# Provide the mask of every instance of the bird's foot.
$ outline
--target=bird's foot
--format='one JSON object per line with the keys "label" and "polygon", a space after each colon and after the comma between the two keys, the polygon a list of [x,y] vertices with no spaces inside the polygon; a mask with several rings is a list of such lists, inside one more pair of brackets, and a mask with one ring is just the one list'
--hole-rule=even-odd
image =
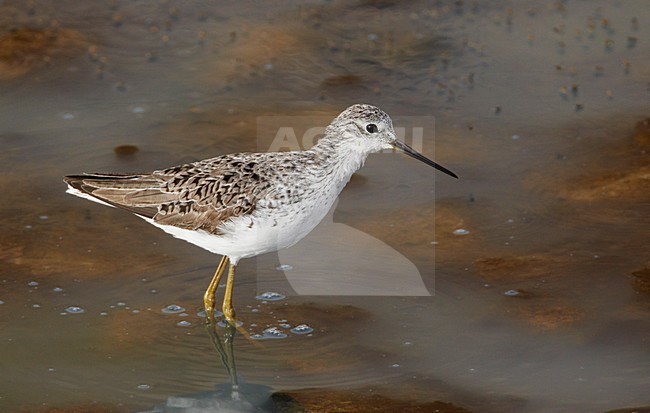
{"label": "bird's foot", "polygon": [[208,296],[207,293],[204,297],[204,310],[206,315],[206,319],[210,321],[214,321],[215,299],[213,296]]}
{"label": "bird's foot", "polygon": [[225,307],[222,309],[225,320],[232,326],[236,327],[237,325],[236,324],[235,311],[233,307]]}

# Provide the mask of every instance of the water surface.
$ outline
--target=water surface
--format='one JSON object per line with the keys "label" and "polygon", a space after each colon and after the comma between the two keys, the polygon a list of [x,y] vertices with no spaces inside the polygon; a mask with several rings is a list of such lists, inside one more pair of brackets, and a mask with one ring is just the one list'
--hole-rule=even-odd
{"label": "water surface", "polygon": [[[396,118],[435,118],[435,130],[423,138],[422,151],[461,175],[454,181],[399,154],[373,155],[343,193],[328,223],[295,250],[243,261],[238,271],[235,301],[244,330],[253,335],[273,326],[308,324],[315,332],[276,340],[251,340],[237,333],[234,348],[242,391],[251,403],[267,410],[269,394],[312,388],[330,391],[334,401],[341,390],[424,404],[441,401],[475,412],[602,412],[619,408],[649,405],[648,229],[648,11],[644,1],[540,2],[280,2],[269,10],[249,1],[230,5],[213,2],[0,2],[0,160],[1,213],[0,234],[0,411],[105,406],[124,411],[148,411],[176,397],[205,398],[228,387],[230,378],[199,316],[201,297],[219,258],[166,235],[131,215],[65,195],[62,175],[87,171],[139,172],[232,152],[264,149],[266,131],[257,131],[259,116],[306,116],[329,119],[354,102],[376,103]],[[288,280],[299,270],[301,256],[327,276],[329,269],[353,268],[356,285],[377,285],[378,280],[406,280],[406,275],[377,260],[404,258],[421,277],[420,294],[397,294],[387,281],[384,296],[299,295]],[[341,251],[367,251],[347,240],[377,240],[368,253],[340,255]],[[263,302],[254,297],[269,290],[286,295],[284,300]],[[326,230],[336,223],[343,236],[333,245]],[[162,312],[172,304],[185,310]]]}

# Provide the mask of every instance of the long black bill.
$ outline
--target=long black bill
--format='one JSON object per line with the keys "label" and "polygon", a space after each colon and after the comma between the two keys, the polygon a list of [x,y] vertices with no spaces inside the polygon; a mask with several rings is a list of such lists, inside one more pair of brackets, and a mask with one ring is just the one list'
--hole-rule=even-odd
{"label": "long black bill", "polygon": [[406,154],[416,159],[421,161],[430,166],[436,169],[457,179],[459,178],[455,173],[431,160],[416,151],[412,148],[406,144],[400,141],[396,140],[393,144],[396,148],[403,150]]}

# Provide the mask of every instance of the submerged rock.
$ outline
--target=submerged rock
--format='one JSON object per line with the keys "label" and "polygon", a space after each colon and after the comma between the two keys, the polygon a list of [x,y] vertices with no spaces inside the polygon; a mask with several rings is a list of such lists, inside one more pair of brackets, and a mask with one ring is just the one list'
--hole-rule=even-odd
{"label": "submerged rock", "polygon": [[136,145],[124,144],[126,145],[121,145],[117,146],[113,149],[114,153],[119,157],[124,157],[128,156],[133,155],[139,151],[139,149]]}

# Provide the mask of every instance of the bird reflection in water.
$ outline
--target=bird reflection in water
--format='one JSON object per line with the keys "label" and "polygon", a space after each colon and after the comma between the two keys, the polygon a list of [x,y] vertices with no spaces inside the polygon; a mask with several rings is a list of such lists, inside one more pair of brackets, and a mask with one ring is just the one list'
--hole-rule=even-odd
{"label": "bird reflection in water", "polygon": [[168,397],[165,404],[157,406],[153,410],[144,411],[139,413],[208,413],[220,412],[243,413],[262,413],[269,411],[263,407],[268,404],[272,390],[267,386],[251,384],[244,384],[240,387],[236,369],[234,344],[237,328],[227,323],[218,324],[209,319],[206,323],[206,329],[214,347],[219,355],[221,362],[229,375],[229,383],[221,383],[216,385],[214,391]]}
{"label": "bird reflection in water", "polygon": [[221,361],[230,378],[231,386],[231,397],[233,401],[241,401],[241,395],[239,391],[239,386],[235,361],[234,350],[234,342],[236,331],[236,327],[228,323],[225,323],[223,336],[220,335],[218,330],[219,326],[213,322],[210,322],[209,317],[206,323],[206,329],[210,338],[215,348],[220,355]]}

